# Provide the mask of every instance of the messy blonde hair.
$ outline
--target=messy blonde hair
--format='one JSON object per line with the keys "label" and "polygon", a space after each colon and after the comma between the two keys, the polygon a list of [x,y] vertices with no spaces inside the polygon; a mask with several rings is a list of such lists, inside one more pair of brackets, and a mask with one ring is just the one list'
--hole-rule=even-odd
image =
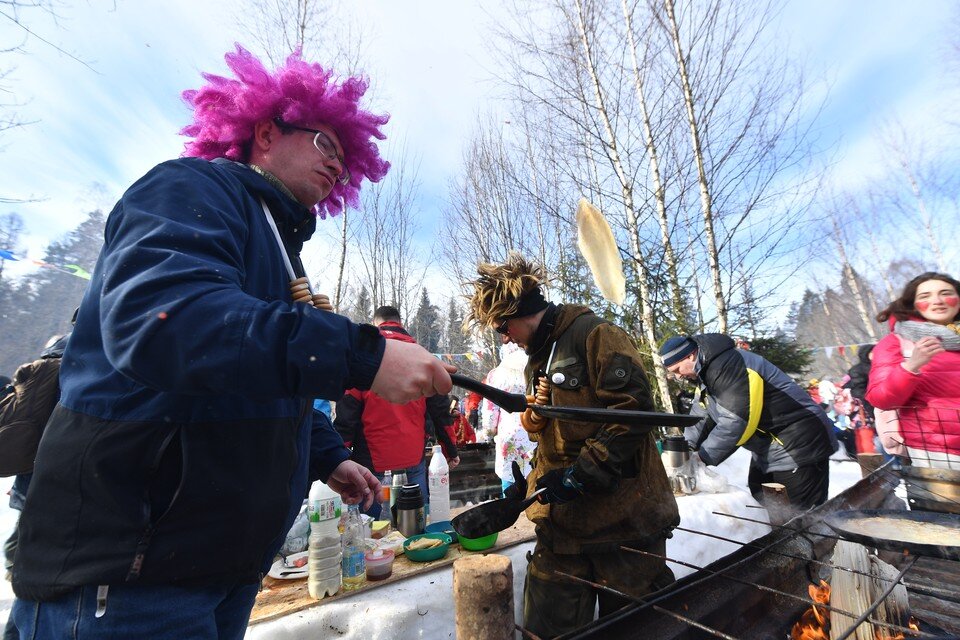
{"label": "messy blonde hair", "polygon": [[547,281],[546,273],[542,266],[527,260],[519,253],[510,251],[504,264],[482,263],[478,265],[479,278],[466,284],[474,289],[469,299],[469,310],[464,325],[470,328],[493,327],[504,318],[517,312],[523,296]]}

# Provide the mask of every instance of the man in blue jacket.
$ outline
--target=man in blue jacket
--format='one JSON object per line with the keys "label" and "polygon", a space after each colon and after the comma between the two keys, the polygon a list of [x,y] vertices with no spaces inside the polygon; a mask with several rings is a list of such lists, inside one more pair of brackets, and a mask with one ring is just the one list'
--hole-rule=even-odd
{"label": "man in blue jacket", "polygon": [[348,388],[370,389],[396,403],[451,390],[450,369],[417,345],[385,341],[376,329],[295,300],[290,281],[304,275],[298,254],[316,227],[315,211],[334,214],[346,204],[356,205],[362,179],[381,180],[388,167],[374,143],[387,119],[359,108],[366,84],[358,78],[340,79],[295,55],[273,73],[240,47],[226,58],[237,79],[206,76],[207,86],[183,94],[195,111],[185,158],[160,164],[127,190],[106,221],[104,245],[61,365],[61,398],[43,434],[22,519],[12,585],[18,597],[12,613],[22,638],[242,638],[259,584],[306,494],[308,479],[320,478],[351,502],[371,503],[380,485],[373,476],[354,462],[330,423],[318,424],[311,439],[313,398],[337,399]]}
{"label": "man in blue jacket", "polygon": [[828,459],[837,447],[833,426],[823,410],[788,376],[773,364],[751,351],[737,349],[733,339],[721,334],[703,334],[690,337],[675,336],[666,340],[660,350],[666,368],[673,376],[700,383],[701,398],[706,400],[706,417],[697,426],[685,429],[684,435],[706,465],[719,465],[741,446],[751,451],[752,458],[748,481],[751,492],[759,499],[763,483],[776,482],[785,485],[790,503],[804,509],[824,503],[828,497],[829,479]]}

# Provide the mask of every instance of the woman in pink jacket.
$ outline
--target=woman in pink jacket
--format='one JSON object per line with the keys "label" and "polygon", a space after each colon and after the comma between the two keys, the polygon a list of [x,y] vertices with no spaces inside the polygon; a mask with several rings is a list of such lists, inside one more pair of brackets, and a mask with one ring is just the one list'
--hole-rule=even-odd
{"label": "woman in pink jacket", "polygon": [[893,331],[881,340],[874,350],[866,399],[878,409],[896,410],[899,415],[900,439],[915,466],[930,466],[960,470],[960,327],[957,323],[960,318],[960,282],[945,274],[926,272],[912,279],[904,289],[902,295],[877,316],[879,321],[888,321]]}

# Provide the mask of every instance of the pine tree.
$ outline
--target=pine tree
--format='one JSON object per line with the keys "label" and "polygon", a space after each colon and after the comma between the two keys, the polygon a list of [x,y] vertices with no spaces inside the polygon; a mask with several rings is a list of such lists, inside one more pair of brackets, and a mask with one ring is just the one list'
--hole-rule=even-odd
{"label": "pine tree", "polygon": [[455,298],[451,297],[448,304],[445,343],[446,353],[455,354],[461,354],[466,353],[469,349],[469,338],[463,329],[463,310],[456,303]]}
{"label": "pine tree", "polygon": [[5,289],[0,295],[7,296],[4,313],[0,314],[0,342],[4,347],[0,352],[0,372],[12,371],[20,364],[35,359],[44,345],[52,336],[65,334],[71,330],[70,321],[74,310],[80,303],[89,281],[70,273],[78,268],[89,273],[93,271],[102,243],[105,218],[103,211],[96,210],[89,213],[84,221],[60,240],[52,242],[46,249],[44,261],[55,268],[45,267],[25,277],[14,287]]}
{"label": "pine tree", "polygon": [[439,348],[441,333],[440,315],[437,307],[431,304],[427,290],[424,286],[421,291],[421,299],[416,314],[408,327],[410,333],[420,345],[432,353],[438,352]]}
{"label": "pine tree", "polygon": [[368,323],[372,321],[373,313],[374,312],[372,299],[366,286],[362,285],[355,301],[351,308],[349,315],[355,322],[364,323]]}

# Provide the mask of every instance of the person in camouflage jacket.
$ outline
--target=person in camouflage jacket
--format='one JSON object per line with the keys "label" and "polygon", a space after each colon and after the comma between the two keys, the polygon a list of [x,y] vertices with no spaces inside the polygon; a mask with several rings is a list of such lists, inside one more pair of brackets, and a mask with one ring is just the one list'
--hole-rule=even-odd
{"label": "person in camouflage jacket", "polygon": [[[675,577],[661,558],[621,550],[624,545],[662,556],[672,528],[679,524],[679,511],[650,431],[618,424],[599,424],[540,418],[528,410],[521,422],[538,445],[532,473],[509,490],[516,495],[528,495],[538,489],[546,489],[526,513],[536,526],[537,544],[529,557],[524,590],[524,628],[538,635],[550,638],[590,623],[598,598],[601,617],[627,604],[628,600],[574,581],[567,575],[604,585],[637,598],[671,583]],[[653,410],[648,381],[635,346],[626,331],[602,319],[584,306],[547,303],[540,288],[546,277],[543,269],[512,252],[504,265],[480,264],[470,304],[469,322],[478,327],[495,327],[504,340],[523,347],[530,358],[525,371],[530,401],[547,402],[553,405],[642,410]]]}

